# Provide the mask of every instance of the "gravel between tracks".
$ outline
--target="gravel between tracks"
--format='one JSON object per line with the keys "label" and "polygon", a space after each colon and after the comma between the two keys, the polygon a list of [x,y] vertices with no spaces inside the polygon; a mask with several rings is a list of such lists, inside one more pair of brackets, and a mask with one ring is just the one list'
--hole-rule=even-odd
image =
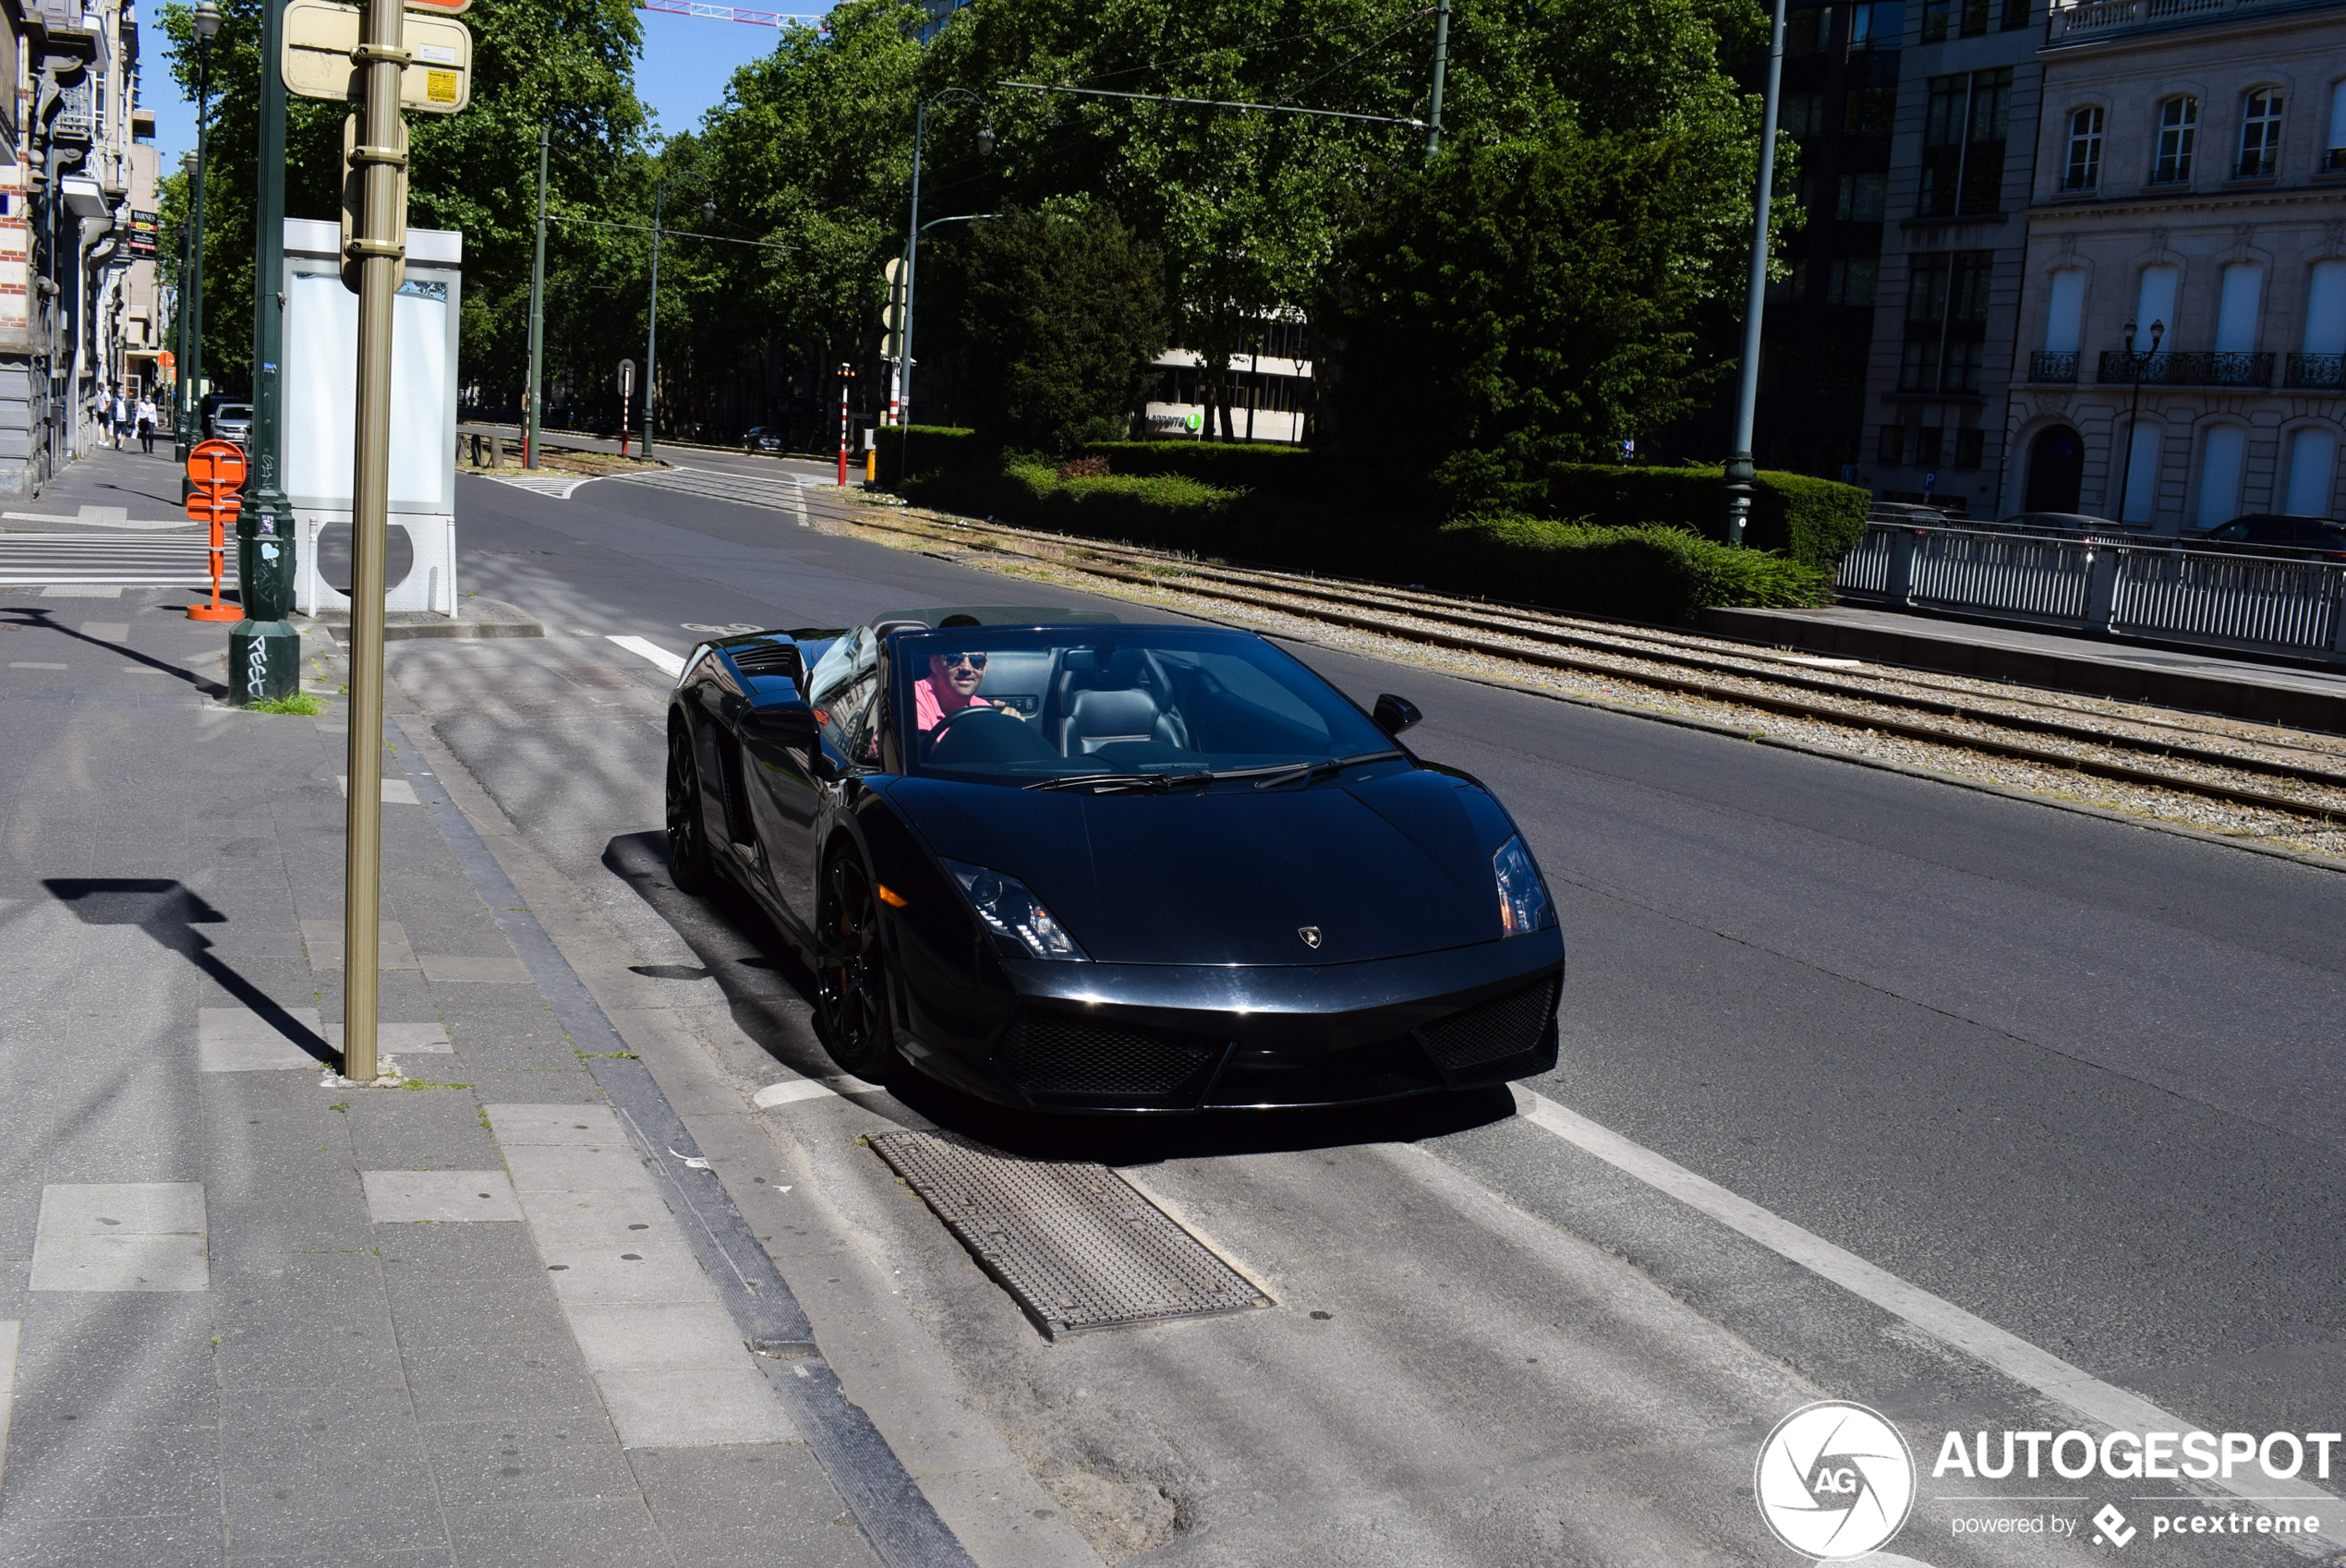
{"label": "gravel between tracks", "polygon": [[[2315,855],[2346,858],[2346,823],[2098,777],[2046,764],[1992,755],[1962,745],[1964,736],[2013,740],[2066,755],[2119,762],[2271,793],[2303,794],[2310,807],[2346,812],[2346,790],[2233,772],[2219,766],[1945,718],[1928,719],[1951,736],[1945,744],[1880,733],[1864,723],[1868,716],[1914,723],[1914,711],[1887,704],[1871,710],[1860,696],[1786,694],[1848,706],[1847,722],[1809,718],[1668,689],[1636,679],[1639,671],[1684,680],[1684,670],[1637,657],[1634,635],[1619,636],[1621,673],[1602,675],[1557,669],[1505,657],[1505,645],[1545,653],[1554,647],[1507,634],[1508,613],[1495,609],[1481,633],[1501,645],[1486,656],[1337,626],[1304,614],[1181,591],[1182,566],[1170,559],[1148,563],[1163,585],[1125,583],[1080,570],[1091,542],[1069,539],[1059,548],[1077,559],[1067,566],[1029,554],[1053,546],[1021,537],[1005,549],[979,548],[981,530],[903,510],[869,517],[889,529],[920,528],[919,536],[865,529],[854,516],[825,522],[908,549],[945,550],[964,564],[1306,640],[1392,662],[1539,688],[1626,708],[1696,719],[1860,757]],[[1868,679],[1982,707],[2092,722],[2123,732],[2346,772],[2346,739],[2065,694],[2016,694],[2011,686],[1963,677],[1921,677],[1866,667]],[[1727,659],[1766,658],[1764,651],[1687,634],[1665,645]],[[1701,680],[1762,695],[1770,690],[1765,675],[1704,671]],[[1458,628],[1409,616],[1395,609],[1395,630]],[[1861,672],[1800,662],[1793,666],[1803,673],[1845,677]],[[1279,584],[1261,582],[1216,585],[1279,597]],[[1571,632],[1616,641],[1615,629],[1580,622]]]}

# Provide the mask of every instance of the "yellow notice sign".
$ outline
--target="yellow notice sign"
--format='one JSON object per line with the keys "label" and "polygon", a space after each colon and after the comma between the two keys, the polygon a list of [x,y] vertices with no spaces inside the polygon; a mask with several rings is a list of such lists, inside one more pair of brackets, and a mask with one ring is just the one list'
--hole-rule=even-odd
{"label": "yellow notice sign", "polygon": [[[298,96],[355,103],[363,99],[362,76],[351,57],[362,40],[362,8],[334,0],[287,0],[281,69],[287,90]],[[412,57],[402,72],[401,103],[404,110],[439,114],[457,113],[469,103],[472,41],[468,27],[453,18],[408,10],[403,19],[403,46]]]}

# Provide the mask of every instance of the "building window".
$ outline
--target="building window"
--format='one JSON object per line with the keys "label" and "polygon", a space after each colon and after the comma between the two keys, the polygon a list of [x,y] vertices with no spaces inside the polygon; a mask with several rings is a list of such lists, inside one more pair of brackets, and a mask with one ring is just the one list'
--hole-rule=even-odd
{"label": "building window", "polygon": [[1959,469],[1977,469],[1982,466],[1984,432],[1977,428],[1960,428],[1954,434],[1953,467]]}
{"label": "building window", "polygon": [[2249,93],[2244,101],[2242,131],[2235,176],[2241,178],[2262,178],[2276,174],[2280,138],[2284,95],[2277,89],[2259,89]]}
{"label": "building window", "polygon": [[2098,188],[2105,125],[2105,110],[2100,106],[2089,106],[2074,111],[2070,119],[2067,161],[2062,184],[2063,190],[2085,191]]}
{"label": "building window", "polygon": [[1785,50],[1786,55],[1804,55],[1822,53],[1830,46],[1832,13],[1830,6],[1818,8],[1789,11],[1786,19]]}
{"label": "building window", "polygon": [[2307,427],[2292,433],[2289,449],[2290,466],[2284,502],[2285,511],[2293,515],[2324,517],[2333,515],[2329,507],[2334,488],[2339,446],[2337,436],[2328,429]]}
{"label": "building window", "polygon": [[1834,259],[1831,264],[1828,280],[1827,302],[1832,305],[1871,308],[1875,303],[1879,263],[1875,258]]}
{"label": "building window", "polygon": [[1978,392],[1994,253],[1982,250],[1915,256],[1908,283],[1900,384],[1903,392],[1971,393]]}
{"label": "building window", "polygon": [[[1987,33],[1996,8],[1995,0],[1924,0],[1921,42],[1928,43],[1943,41],[1954,32],[1967,38]],[[2016,7],[2026,22],[2026,0],[2005,0],[2004,9],[2007,27],[2012,10]]]}
{"label": "building window", "polygon": [[1943,431],[1938,427],[1926,427],[1916,429],[1915,462],[1917,466],[1934,468],[1941,463],[1943,452]]}
{"label": "building window", "polygon": [[2032,18],[2030,0],[2005,0],[2001,25],[2005,30],[2016,30],[2029,26]]}
{"label": "building window", "polygon": [[1893,3],[1876,4],[1873,0],[1862,0],[1851,9],[1850,49],[1854,51],[1897,47],[1895,30],[1900,14],[1900,6]]}
{"label": "building window", "polygon": [[1808,139],[1825,129],[1823,93],[1815,91],[1795,91],[1783,94],[1779,115],[1778,125],[1781,131],[1796,139]]}
{"label": "building window", "polygon": [[1887,175],[1882,173],[1846,175],[1838,181],[1836,217],[1844,221],[1880,223],[1886,212]]}
{"label": "building window", "polygon": [[1924,0],[1921,29],[1921,42],[1926,44],[1945,41],[1950,32],[1950,23],[1953,9],[1953,0]]}
{"label": "building window", "polygon": [[2346,172],[2346,80],[2333,84],[2327,146],[2322,166],[2327,172]]}
{"label": "building window", "polygon": [[1905,427],[1898,425],[1884,425],[1878,428],[1878,461],[1883,464],[1895,465],[1904,464],[1905,445]]}
{"label": "building window", "polygon": [[2011,66],[1929,79],[1917,215],[1937,216],[1993,212],[2000,210],[2013,74]]}
{"label": "building window", "polygon": [[2187,184],[2191,178],[2195,153],[2198,103],[2195,97],[2183,96],[2169,100],[2160,108],[2156,158],[2151,177],[2152,184]]}
{"label": "building window", "polygon": [[2245,431],[2237,425],[2217,425],[2203,433],[2196,517],[2198,527],[2213,527],[2229,521],[2237,514],[2245,451]]}

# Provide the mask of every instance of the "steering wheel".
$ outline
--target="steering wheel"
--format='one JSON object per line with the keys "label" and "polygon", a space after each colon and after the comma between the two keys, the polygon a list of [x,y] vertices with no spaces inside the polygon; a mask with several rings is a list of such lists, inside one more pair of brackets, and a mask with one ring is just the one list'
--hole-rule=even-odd
{"label": "steering wheel", "polygon": [[942,717],[937,724],[926,732],[926,748],[931,754],[955,724],[976,715],[1004,715],[1011,712],[1007,707],[989,704],[982,706],[974,703]]}

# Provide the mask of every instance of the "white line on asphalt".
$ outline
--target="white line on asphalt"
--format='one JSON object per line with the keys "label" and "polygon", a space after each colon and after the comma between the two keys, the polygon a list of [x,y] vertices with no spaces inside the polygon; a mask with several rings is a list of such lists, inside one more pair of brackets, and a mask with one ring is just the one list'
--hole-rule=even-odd
{"label": "white line on asphalt", "polygon": [[21,1328],[20,1321],[0,1321],[0,1475],[5,1475],[6,1450]]}
{"label": "white line on asphalt", "polygon": [[634,636],[610,635],[606,638],[617,645],[644,658],[672,679],[683,672],[685,661],[683,657],[670,652],[644,638]]}
{"label": "white line on asphalt", "polygon": [[[2195,1425],[2045,1351],[1536,1092],[1515,1087],[1518,1114],[1529,1122],[1711,1217],[2107,1429],[2134,1431],[2192,1431]],[[2274,1480],[2260,1475],[2254,1479],[2212,1479],[2205,1483],[2244,1502],[2291,1501],[2328,1510],[2327,1526],[2304,1538],[2346,1547],[2339,1497],[2308,1483]]]}

